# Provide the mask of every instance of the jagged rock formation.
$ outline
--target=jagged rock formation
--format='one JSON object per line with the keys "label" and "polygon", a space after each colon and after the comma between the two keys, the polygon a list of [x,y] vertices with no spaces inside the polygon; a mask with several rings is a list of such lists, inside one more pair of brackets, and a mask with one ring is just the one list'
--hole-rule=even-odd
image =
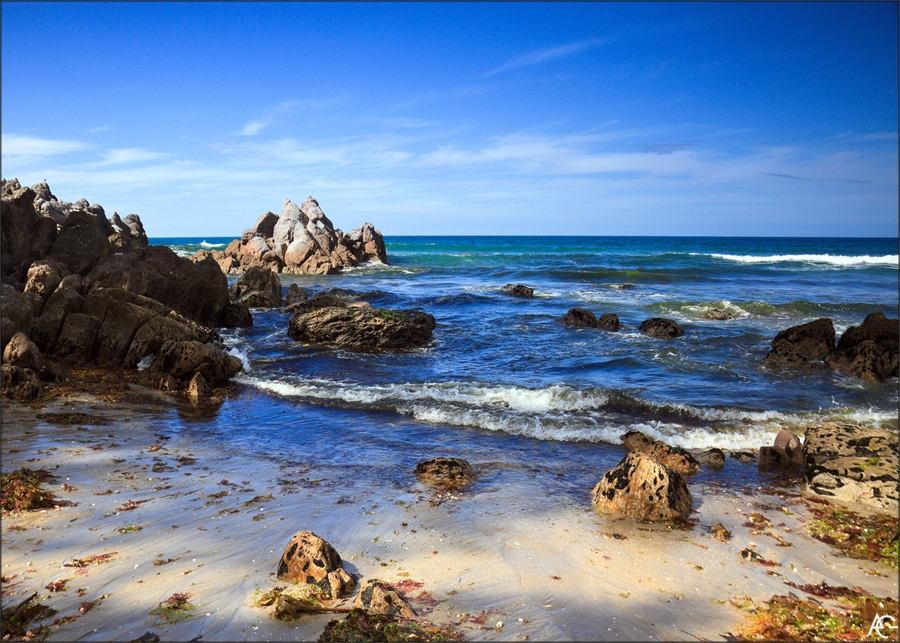
{"label": "jagged rock formation", "polygon": [[332,599],[338,599],[350,591],[356,583],[355,579],[343,569],[341,556],[332,545],[311,531],[304,530],[296,533],[285,548],[277,569],[277,579],[316,586]]}
{"label": "jagged rock formation", "polygon": [[[58,372],[58,364],[136,367],[145,358],[156,355],[167,342],[198,342],[217,355],[213,360],[222,367],[212,372],[201,361],[171,376],[175,386],[184,387],[200,369],[213,387],[220,385],[240,368],[240,361],[224,353],[222,340],[212,327],[226,326],[240,308],[250,317],[246,305],[231,303],[225,275],[213,260],[195,262],[179,257],[166,246],[150,246],[138,215],[106,218],[102,207],[82,199],[74,203],[60,202],[45,183],[23,188],[16,179],[2,183],[2,323],[0,327],[3,349],[19,334],[33,344],[41,357],[40,376],[46,380]],[[13,350],[9,360],[4,359],[4,394],[22,399],[39,392],[30,375],[36,369],[18,364]]]}
{"label": "jagged rock formation", "polygon": [[242,273],[254,266],[267,268],[277,273],[298,274],[334,274],[343,268],[357,266],[363,263],[388,263],[382,235],[368,222],[348,234],[336,229],[311,195],[300,207],[286,198],[280,216],[270,212],[263,213],[252,228],[246,230],[223,251],[212,252],[201,250],[194,257],[197,261],[211,256],[226,273]]}
{"label": "jagged rock formation", "polygon": [[859,378],[878,382],[897,377],[900,363],[900,322],[895,318],[887,318],[881,311],[868,314],[861,325],[848,328],[836,344],[832,319],[824,318],[786,329],[778,333],[772,343],[772,348],[762,362],[766,368],[819,368],[823,366]]}

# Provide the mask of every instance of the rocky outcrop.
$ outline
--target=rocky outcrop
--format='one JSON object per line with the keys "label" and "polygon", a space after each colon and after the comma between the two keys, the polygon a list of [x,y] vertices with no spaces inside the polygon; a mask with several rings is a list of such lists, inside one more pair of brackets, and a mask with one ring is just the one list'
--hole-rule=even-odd
{"label": "rocky outcrop", "polygon": [[416,466],[414,472],[420,481],[429,486],[440,489],[454,491],[460,490],[474,483],[476,479],[475,471],[465,459],[459,458],[437,458],[420,462]]}
{"label": "rocky outcrop", "polygon": [[517,285],[511,284],[507,284],[501,289],[505,292],[513,296],[524,298],[533,298],[534,294],[534,289],[530,287],[521,284]]}
{"label": "rocky outcrop", "polygon": [[900,324],[897,319],[887,317],[880,311],[868,315],[861,325],[848,328],[836,344],[833,322],[827,318],[792,327],[778,333],[772,343],[772,348],[762,362],[766,368],[819,368],[823,366],[856,377],[880,383],[898,376],[898,365],[900,361]]}
{"label": "rocky outcrop", "polygon": [[668,339],[680,337],[684,334],[684,330],[678,323],[673,320],[665,318],[650,318],[641,323],[639,328],[639,332],[652,337]]}
{"label": "rocky outcrop", "polygon": [[772,343],[772,348],[762,362],[768,368],[798,367],[803,368],[814,368],[833,353],[835,346],[835,330],[831,319],[824,318],[789,328],[778,333]]}
{"label": "rocky outcrop", "polygon": [[592,504],[596,510],[630,515],[641,520],[653,521],[686,520],[692,509],[692,497],[684,481],[678,473],[647,455],[633,450],[616,467],[608,471],[592,491]]}
{"label": "rocky outcrop", "polygon": [[860,326],[849,327],[842,335],[833,354],[825,358],[825,363],[828,367],[856,377],[877,382],[882,382],[889,378],[897,377],[900,360],[900,322],[896,319],[887,318],[882,312],[876,312],[868,315]]}
{"label": "rocky outcrop", "polygon": [[169,340],[162,345],[150,367],[151,372],[163,376],[173,376],[180,387],[188,383],[199,373],[208,385],[215,387],[222,386],[243,368],[240,360],[216,347],[195,340],[179,341]]}
{"label": "rocky outcrop", "polygon": [[311,531],[300,531],[294,535],[284,550],[277,569],[277,579],[317,586],[333,599],[340,598],[350,591],[356,583],[355,579],[343,569],[341,557],[332,545]]}
{"label": "rocky outcrop", "polygon": [[411,607],[399,592],[387,582],[379,579],[369,579],[359,591],[353,603],[353,607],[363,609],[372,614],[380,614],[395,617],[413,618],[415,614]]}
{"label": "rocky outcrop", "polygon": [[612,313],[605,313],[598,319],[592,311],[581,308],[572,308],[561,318],[561,323],[568,326],[574,327],[597,328],[610,331],[616,331],[620,329],[621,325],[618,316]]}
{"label": "rocky outcrop", "polygon": [[288,334],[294,340],[308,343],[333,344],[343,347],[366,351],[411,349],[423,346],[431,340],[436,323],[432,315],[416,310],[398,310],[357,307],[331,307],[296,313],[289,319]]}
{"label": "rocky outcrop", "polygon": [[682,475],[687,475],[695,473],[699,470],[699,463],[690,453],[679,447],[674,447],[646,435],[638,431],[629,431],[621,436],[624,447],[630,451],[638,451],[651,457]]}
{"label": "rocky outcrop", "polygon": [[242,303],[251,308],[271,308],[280,307],[284,304],[281,295],[281,282],[278,274],[270,270],[256,266],[247,269],[229,291],[233,301]]}
{"label": "rocky outcrop", "polygon": [[803,447],[806,488],[808,492],[850,505],[861,505],[866,508],[896,514],[898,507],[898,437],[896,429],[869,427],[852,424],[824,423],[809,425],[806,430]]}
{"label": "rocky outcrop", "polygon": [[300,207],[285,198],[280,216],[270,212],[262,213],[252,228],[244,231],[240,239],[232,242],[221,252],[200,251],[195,255],[196,259],[213,258],[226,273],[242,273],[252,267],[264,268],[278,273],[297,274],[333,274],[344,268],[357,266],[363,263],[388,263],[382,235],[369,222],[347,234],[335,228],[311,195]]}
{"label": "rocky outcrop", "polygon": [[[179,257],[167,247],[150,247],[138,215],[106,218],[102,207],[83,200],[73,203],[57,201],[45,183],[24,189],[14,179],[2,185],[2,341],[5,349],[20,332],[47,358],[39,369],[14,365],[12,353],[5,360],[4,383],[21,388],[22,382],[32,391],[30,372],[58,379],[59,364],[136,367],[141,360],[155,355],[167,341],[207,343],[207,366],[196,363],[192,371],[201,370],[210,387],[223,384],[222,372],[234,374],[236,358],[226,356],[220,336],[210,328],[227,324],[249,312],[244,304],[230,302],[226,278],[214,260],[195,262]],[[186,387],[194,373],[184,379],[177,368],[171,382]]]}

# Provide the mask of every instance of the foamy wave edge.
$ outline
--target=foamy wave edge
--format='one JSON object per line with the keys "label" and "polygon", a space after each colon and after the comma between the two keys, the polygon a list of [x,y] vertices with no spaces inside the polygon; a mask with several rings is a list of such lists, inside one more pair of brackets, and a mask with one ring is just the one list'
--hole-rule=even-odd
{"label": "foamy wave edge", "polygon": [[808,422],[832,420],[878,422],[893,417],[887,413],[839,409],[802,413],[697,407],[685,404],[656,404],[624,394],[594,389],[580,390],[561,384],[535,389],[520,387],[456,382],[367,385],[318,380],[290,382],[258,379],[242,373],[238,381],[287,398],[299,398],[312,402],[367,409],[389,410],[427,423],[476,428],[544,440],[620,443],[620,436],[626,431],[637,430],[675,446],[691,449],[716,447],[735,450],[771,444],[775,434],[783,427],[800,433]]}
{"label": "foamy wave edge", "polygon": [[785,262],[798,263],[819,263],[837,266],[877,265],[886,265],[895,266],[900,265],[900,255],[868,256],[846,256],[840,255],[818,254],[776,255],[766,256],[744,255],[691,253],[692,256],[706,256],[735,262],[752,264],[763,263],[781,263]]}

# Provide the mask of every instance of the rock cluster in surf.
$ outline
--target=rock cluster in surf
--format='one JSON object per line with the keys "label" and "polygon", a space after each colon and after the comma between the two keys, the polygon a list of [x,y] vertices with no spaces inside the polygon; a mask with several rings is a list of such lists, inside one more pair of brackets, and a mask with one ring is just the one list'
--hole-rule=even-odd
{"label": "rock cluster in surf", "polygon": [[225,273],[241,273],[252,267],[265,267],[277,273],[294,274],[333,274],[344,268],[357,266],[363,263],[388,263],[382,234],[368,221],[348,234],[335,228],[311,195],[299,206],[285,198],[280,216],[268,211],[260,216],[253,227],[244,231],[240,239],[233,240],[224,251],[199,251],[195,256],[199,258],[210,257],[216,261]]}

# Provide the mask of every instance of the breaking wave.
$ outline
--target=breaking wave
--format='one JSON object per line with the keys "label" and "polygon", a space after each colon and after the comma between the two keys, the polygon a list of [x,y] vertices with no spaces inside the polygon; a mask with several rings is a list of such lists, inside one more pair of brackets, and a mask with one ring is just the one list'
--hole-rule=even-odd
{"label": "breaking wave", "polygon": [[714,254],[690,253],[694,256],[708,256],[729,261],[751,264],[776,263],[807,263],[826,264],[834,266],[847,267],[873,265],[897,266],[900,262],[900,255],[868,256],[847,256],[824,254],[794,254],[763,256],[723,254]]}
{"label": "breaking wave", "polygon": [[[241,382],[280,396],[319,405],[367,410],[389,411],[428,423],[475,428],[544,440],[563,441],[620,443],[620,435],[629,430],[638,430],[676,446],[699,449],[713,447],[732,449],[756,448],[770,443],[779,429],[787,428],[801,434],[809,422],[843,418],[841,409],[806,413],[797,413],[674,404],[658,404],[624,392],[595,388],[579,389],[560,384],[539,388],[460,382],[438,382],[378,384],[361,384],[319,379],[261,379],[244,374],[236,378]],[[891,414],[872,411],[852,418],[857,421],[876,422],[891,419]]]}

